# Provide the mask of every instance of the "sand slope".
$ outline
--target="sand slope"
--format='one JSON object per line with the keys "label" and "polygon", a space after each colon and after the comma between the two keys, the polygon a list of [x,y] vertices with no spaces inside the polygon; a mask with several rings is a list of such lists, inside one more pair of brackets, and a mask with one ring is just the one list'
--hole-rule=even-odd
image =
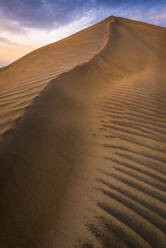
{"label": "sand slope", "polygon": [[43,89],[47,86],[51,79],[55,79],[58,75],[70,70],[80,64],[84,63],[93,58],[93,56],[103,48],[108,39],[109,27],[109,21],[105,20],[98,25],[96,25],[74,35],[61,41],[54,43],[39,49],[18,60],[0,71],[0,135],[6,132],[13,127],[14,121],[18,119],[23,115],[25,108],[29,106],[34,98],[38,96]]}
{"label": "sand slope", "polygon": [[0,191],[1,199],[0,204],[1,232],[0,245],[5,248],[13,247],[68,248],[98,248],[102,247],[125,248],[166,248],[166,113],[165,80],[166,52],[165,48],[166,36],[166,29],[147,24],[116,17],[111,17],[103,22],[96,25],[69,38],[38,50],[22,58],[0,72],[1,87],[0,96],[0,123],[1,127],[0,158],[1,169]]}

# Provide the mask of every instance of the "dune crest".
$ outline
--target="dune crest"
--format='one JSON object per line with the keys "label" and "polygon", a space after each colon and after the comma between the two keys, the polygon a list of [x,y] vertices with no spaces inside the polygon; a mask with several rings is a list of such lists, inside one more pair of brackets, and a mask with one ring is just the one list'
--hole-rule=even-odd
{"label": "dune crest", "polygon": [[91,27],[68,38],[41,48],[34,51],[13,63],[0,71],[0,135],[6,132],[13,127],[15,120],[20,119],[25,110],[47,85],[49,84],[50,80],[55,79],[59,75],[73,68],[78,65],[86,62],[93,58],[105,45],[109,36],[109,28],[110,22],[107,20],[97,25]]}
{"label": "dune crest", "polygon": [[[0,124],[3,129],[0,144],[0,158],[1,170],[0,191],[1,197],[0,208],[1,226],[0,224],[1,239],[0,243],[3,248],[16,247],[27,248],[31,247],[50,248],[105,248],[109,247],[118,248],[165,248],[166,240],[166,121],[165,77],[166,56],[165,51],[166,29],[152,25],[115,17],[110,17],[104,21],[55,44],[42,48],[22,58],[0,72],[1,87],[0,100]],[[20,121],[14,121],[21,117]],[[12,128],[12,132],[6,132]]]}

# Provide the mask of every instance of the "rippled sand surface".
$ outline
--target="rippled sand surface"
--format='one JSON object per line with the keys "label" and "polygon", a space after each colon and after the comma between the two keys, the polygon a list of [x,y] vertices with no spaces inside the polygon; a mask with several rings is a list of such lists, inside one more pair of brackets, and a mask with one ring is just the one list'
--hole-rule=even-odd
{"label": "rippled sand surface", "polygon": [[0,246],[4,248],[135,248],[166,248],[166,242],[166,72],[166,29],[159,27],[118,17],[110,17],[102,22],[61,41],[39,49],[27,55],[0,71],[0,220]]}

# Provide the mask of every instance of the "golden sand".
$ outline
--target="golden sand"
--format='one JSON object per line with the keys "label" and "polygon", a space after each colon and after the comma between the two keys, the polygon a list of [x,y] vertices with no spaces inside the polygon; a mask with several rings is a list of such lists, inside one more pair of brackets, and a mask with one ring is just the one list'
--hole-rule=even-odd
{"label": "golden sand", "polygon": [[0,193],[1,197],[0,206],[0,246],[4,248],[82,248],[166,248],[166,94],[166,76],[165,72],[166,64],[166,29],[152,25],[116,17],[110,17],[104,21],[63,40],[37,50],[27,55],[0,71],[0,174],[1,178]]}

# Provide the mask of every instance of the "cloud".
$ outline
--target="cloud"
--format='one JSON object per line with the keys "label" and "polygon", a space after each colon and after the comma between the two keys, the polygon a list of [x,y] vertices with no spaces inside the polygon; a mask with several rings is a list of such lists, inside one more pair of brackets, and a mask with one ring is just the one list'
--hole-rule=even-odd
{"label": "cloud", "polygon": [[7,31],[12,33],[16,33],[20,35],[21,34],[26,34],[27,32],[27,30],[18,23],[15,21],[11,21],[13,20],[8,19],[5,17],[1,15],[1,10],[0,13],[0,19],[1,17],[0,24],[0,28],[1,32],[3,31]]}
{"label": "cloud", "polygon": [[11,41],[7,38],[3,37],[0,37],[0,43],[2,43],[6,45],[13,45],[18,46],[20,45],[16,43]]}
{"label": "cloud", "polygon": [[53,28],[65,25],[79,19],[85,15],[89,10],[94,11],[97,9],[105,9],[109,10],[110,16],[117,9],[122,9],[125,11],[128,9],[141,6],[146,10],[146,8],[150,8],[152,6],[157,6],[162,5],[163,0],[136,0],[89,0],[36,0],[0,0],[0,16],[12,21],[7,24],[10,25],[14,22],[16,26],[10,28],[17,31],[19,30],[19,24],[23,27],[27,27],[39,29],[53,29]]}
{"label": "cloud", "polygon": [[153,23],[158,25],[162,25],[165,26],[166,24],[166,13],[165,15],[166,11],[166,7],[159,9],[155,9],[150,11],[148,16],[147,19],[148,22]]}
{"label": "cloud", "polygon": [[47,28],[51,28],[54,26],[62,25],[72,21],[77,16],[81,15],[81,13],[87,4],[81,0],[66,1],[60,0],[55,1],[53,0],[40,0],[36,1],[32,0],[1,0],[0,3],[1,15],[26,27],[31,27],[43,29]]}

